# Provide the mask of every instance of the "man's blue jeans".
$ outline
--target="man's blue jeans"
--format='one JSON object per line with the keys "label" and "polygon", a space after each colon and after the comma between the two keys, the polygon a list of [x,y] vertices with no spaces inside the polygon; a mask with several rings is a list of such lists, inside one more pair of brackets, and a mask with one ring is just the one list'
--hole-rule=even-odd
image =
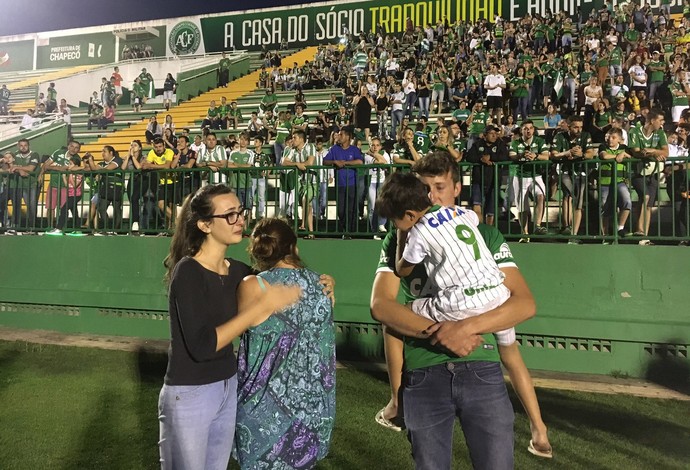
{"label": "man's blue jeans", "polygon": [[409,433],[416,470],[450,470],[452,466],[453,427],[456,417],[460,419],[474,469],[500,470],[513,468],[513,432],[514,412],[508,396],[499,362],[470,361],[449,363],[405,372],[403,396],[405,423]]}
{"label": "man's blue jeans", "polygon": [[184,469],[227,470],[235,432],[237,401],[237,375],[232,378],[204,385],[178,386],[164,385],[159,396],[158,413],[160,432],[159,450],[162,469]]}

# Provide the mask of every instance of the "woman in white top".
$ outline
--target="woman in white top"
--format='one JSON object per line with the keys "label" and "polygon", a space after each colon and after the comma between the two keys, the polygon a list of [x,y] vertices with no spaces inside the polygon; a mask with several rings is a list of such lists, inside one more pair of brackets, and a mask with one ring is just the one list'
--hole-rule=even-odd
{"label": "woman in white top", "polygon": [[403,115],[406,115],[412,118],[413,109],[417,99],[416,86],[416,79],[414,71],[408,71],[405,77],[402,82],[403,91],[405,95],[405,101],[403,111]]}
{"label": "woman in white top", "polygon": [[603,89],[599,84],[597,76],[592,76],[589,81],[589,85],[584,88],[585,104],[584,124],[588,127],[584,130],[591,131],[591,123],[595,112],[594,107],[594,103],[598,100],[603,98]]}
{"label": "woman in white top", "polygon": [[[375,202],[380,188],[383,184],[387,172],[385,168],[378,167],[369,169],[370,177],[370,182],[368,190],[368,204],[369,224],[372,232],[376,233],[377,231],[383,233],[387,232],[386,219],[378,216],[375,212]],[[391,156],[384,150],[380,138],[374,137],[371,141],[369,150],[364,156],[364,162],[368,165],[389,165],[392,163]],[[376,240],[381,238],[375,235]]]}
{"label": "woman in white top", "polygon": [[646,70],[643,63],[643,58],[639,55],[635,57],[635,64],[629,68],[628,73],[630,75],[632,88],[635,91],[642,90],[646,90],[647,84],[647,75]]}

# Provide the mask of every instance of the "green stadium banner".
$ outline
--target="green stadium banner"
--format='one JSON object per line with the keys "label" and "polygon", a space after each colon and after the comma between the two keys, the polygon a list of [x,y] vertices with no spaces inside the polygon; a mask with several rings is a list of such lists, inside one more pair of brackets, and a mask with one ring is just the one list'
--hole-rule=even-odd
{"label": "green stadium banner", "polygon": [[446,20],[452,24],[458,21],[476,21],[483,18],[493,20],[498,15],[513,21],[529,13],[544,13],[547,8],[557,11],[565,10],[572,14],[580,6],[586,16],[594,7],[601,7],[603,0],[446,0],[400,2],[396,0],[336,3],[318,6],[302,6],[298,9],[267,10],[222,16],[200,18],[205,47],[207,52],[235,49],[257,50],[264,46],[274,50],[285,39],[290,48],[336,42],[348,32],[355,34],[375,31],[379,23],[385,33],[400,33],[405,30],[407,18],[411,19],[414,25],[424,26]]}
{"label": "green stadium banner", "polygon": [[4,72],[21,71],[29,70],[33,69],[34,47],[34,40],[19,41],[4,43],[0,43],[0,73]]}
{"label": "green stadium banner", "polygon": [[37,50],[37,69],[71,67],[69,66],[106,64],[115,61],[115,36],[111,32],[71,36],[49,38],[49,45],[38,45]]}

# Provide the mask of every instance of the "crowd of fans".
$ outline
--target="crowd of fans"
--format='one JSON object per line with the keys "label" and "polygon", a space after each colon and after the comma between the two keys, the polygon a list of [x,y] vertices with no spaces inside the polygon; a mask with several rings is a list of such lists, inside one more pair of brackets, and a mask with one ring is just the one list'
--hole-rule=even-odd
{"label": "crowd of fans", "polygon": [[[158,158],[170,151],[159,170],[173,168],[181,146],[191,151],[183,166],[207,170],[192,174],[187,189],[174,192],[166,206],[173,211],[180,198],[206,180],[233,183],[246,207],[254,210],[256,219],[266,215],[267,178],[275,180],[278,215],[298,217],[307,236],[313,236],[314,221],[326,216],[329,182],[335,182],[339,228],[344,234],[363,231],[357,222],[365,222],[369,233],[385,230],[386,220],[378,220],[375,208],[376,193],[391,164],[412,166],[430,152],[445,151],[466,168],[472,186],[464,200],[490,225],[516,210],[522,241],[556,232],[579,244],[578,235],[635,235],[641,244],[649,244],[650,221],[659,196],[665,191],[672,205],[674,225],[666,235],[688,239],[688,180],[686,169],[689,122],[690,66],[684,34],[690,22],[690,4],[680,19],[672,19],[666,1],[659,10],[630,3],[606,3],[588,16],[546,12],[511,22],[501,19],[416,26],[408,19],[403,35],[385,34],[380,26],[372,33],[346,37],[343,45],[320,46],[313,61],[288,66],[278,53],[265,51],[257,85],[266,93],[246,117],[234,101],[211,102],[201,130],[192,140],[187,129],[179,137],[169,116],[162,126],[153,115],[144,137]],[[104,79],[100,95],[95,91],[93,101],[104,106],[89,122],[103,126],[108,124],[105,109],[117,106],[121,78],[116,70],[110,80]],[[134,103],[144,103],[154,83],[145,68],[135,82]],[[310,105],[302,91],[323,88],[339,89],[325,105]],[[550,220],[545,207],[560,190],[562,203],[557,220]],[[279,105],[277,91],[295,91],[294,102],[285,108]],[[228,85],[224,54],[218,66],[219,86]],[[596,229],[579,230],[588,216],[595,215]],[[219,142],[214,131],[227,129],[240,129]],[[632,218],[631,188],[637,196],[636,212]],[[360,169],[347,168],[363,164],[379,165]],[[255,165],[268,170],[241,170]],[[169,178],[178,187],[179,175]],[[174,217],[165,218],[168,228]]]}

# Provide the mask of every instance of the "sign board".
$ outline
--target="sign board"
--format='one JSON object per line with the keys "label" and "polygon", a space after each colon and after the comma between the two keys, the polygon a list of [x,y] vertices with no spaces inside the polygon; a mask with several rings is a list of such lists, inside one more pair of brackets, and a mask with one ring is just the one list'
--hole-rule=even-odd
{"label": "sign board", "polygon": [[111,32],[49,38],[49,45],[37,46],[37,69],[69,67],[73,66],[107,64],[115,61],[115,37]]}

